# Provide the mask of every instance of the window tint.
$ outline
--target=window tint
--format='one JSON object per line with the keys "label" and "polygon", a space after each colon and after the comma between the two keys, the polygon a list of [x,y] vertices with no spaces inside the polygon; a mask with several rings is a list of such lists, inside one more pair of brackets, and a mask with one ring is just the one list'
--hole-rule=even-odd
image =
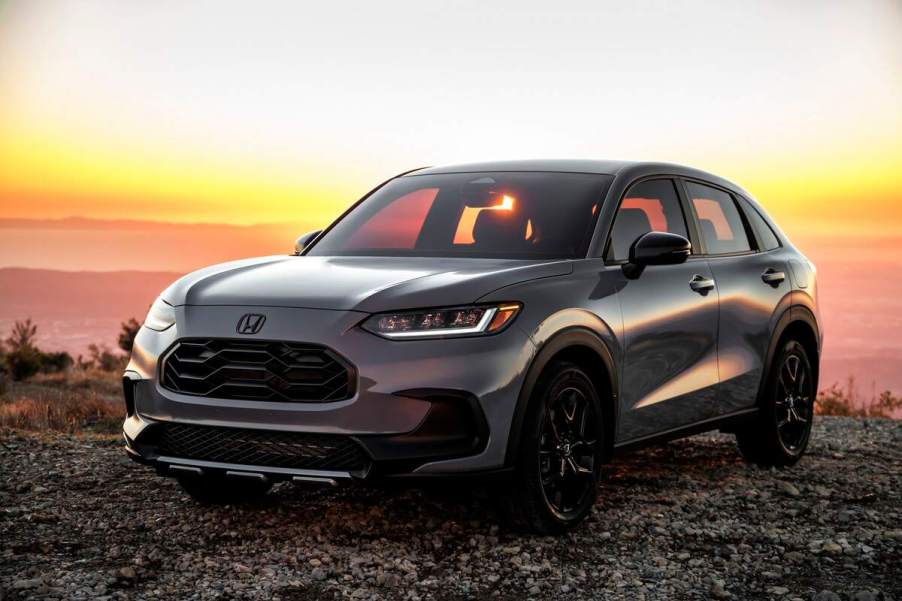
{"label": "window tint", "polygon": [[616,215],[606,258],[610,260],[628,260],[630,246],[642,235],[650,231],[658,231],[674,233],[688,238],[685,221],[673,180],[665,179],[642,182],[631,187],[625,196]]}
{"label": "window tint", "polygon": [[701,234],[709,254],[723,254],[750,251],[751,247],[739,210],[730,194],[714,188],[692,182],[687,182],[688,192],[699,223]]}
{"label": "window tint", "polygon": [[353,247],[413,249],[425,219],[438,192],[438,188],[423,188],[394,199],[381,211],[374,214],[361,225],[348,239],[348,245]]}
{"label": "window tint", "polygon": [[780,246],[779,240],[771,227],[756,209],[747,201],[741,197],[737,197],[748,220],[756,234],[759,241],[759,249],[764,251],[774,249]]}
{"label": "window tint", "polygon": [[488,172],[478,173],[410,175],[393,179],[355,207],[330,229],[309,250],[310,256],[403,256],[426,257],[482,257],[524,259],[548,259],[584,257],[594,229],[600,203],[613,178],[607,175],[531,172]]}

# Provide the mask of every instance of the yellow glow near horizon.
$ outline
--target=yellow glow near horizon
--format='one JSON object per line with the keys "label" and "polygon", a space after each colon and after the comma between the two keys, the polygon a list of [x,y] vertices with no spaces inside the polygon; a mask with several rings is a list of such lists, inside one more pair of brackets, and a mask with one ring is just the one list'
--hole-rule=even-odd
{"label": "yellow glow near horizon", "polygon": [[[0,218],[56,218],[74,216],[240,224],[291,221],[325,224],[374,185],[400,171],[425,165],[511,158],[635,158],[685,163],[715,172],[747,188],[790,230],[902,232],[902,56],[898,52],[902,13],[892,0],[799,7],[768,0],[747,8],[688,2],[682,6],[629,6],[614,11],[594,3],[576,3],[566,11],[502,0],[491,5],[465,0],[453,12],[414,2],[390,7],[362,5],[351,15],[336,5],[285,4],[269,12],[247,7],[214,15],[204,3],[142,5],[101,0],[90,4],[33,1],[0,4]],[[686,36],[680,23],[695,22],[698,35]],[[517,38],[500,41],[496,33],[517,30]],[[735,21],[742,20],[746,35],[733,35]]]}
{"label": "yellow glow near horizon", "polygon": [[193,156],[133,145],[126,147],[120,144],[104,147],[91,143],[90,137],[59,140],[40,132],[0,130],[0,217],[57,218],[77,215],[98,218],[125,218],[183,222],[260,223],[302,219],[308,221],[328,221],[355,199],[356,190],[346,184],[337,172],[326,173],[319,170],[316,177],[304,176],[299,168],[295,173],[278,165],[266,165],[215,155]]}

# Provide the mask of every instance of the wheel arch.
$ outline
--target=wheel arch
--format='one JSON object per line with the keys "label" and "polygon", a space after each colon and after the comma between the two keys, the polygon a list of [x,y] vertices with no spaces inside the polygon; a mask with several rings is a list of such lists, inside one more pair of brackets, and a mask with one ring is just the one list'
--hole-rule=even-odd
{"label": "wheel arch", "polygon": [[817,321],[813,313],[806,307],[798,305],[793,305],[782,314],[776,325],[767,353],[761,381],[759,387],[757,402],[760,407],[764,397],[767,383],[770,379],[775,355],[787,340],[795,338],[805,349],[813,368],[815,384],[815,395],[818,387],[820,368],[820,333]]}
{"label": "wheel arch", "polygon": [[619,385],[613,355],[605,342],[595,333],[584,327],[576,326],[567,328],[555,334],[543,345],[530,364],[527,374],[518,396],[517,403],[510,429],[505,456],[505,466],[514,465],[521,438],[524,421],[530,401],[541,377],[552,362],[559,360],[570,361],[584,368],[604,401],[602,406],[605,428],[605,452],[608,457],[612,453],[618,415]]}

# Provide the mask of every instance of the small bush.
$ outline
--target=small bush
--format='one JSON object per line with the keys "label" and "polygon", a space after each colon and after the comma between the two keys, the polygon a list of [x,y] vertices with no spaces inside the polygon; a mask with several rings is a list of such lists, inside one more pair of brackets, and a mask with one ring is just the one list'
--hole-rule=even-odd
{"label": "small bush", "polygon": [[902,409],[902,397],[896,397],[888,390],[868,398],[860,397],[856,388],[855,378],[850,376],[844,388],[835,383],[825,390],[820,391],[816,400],[816,410],[818,414],[838,416],[891,418]]}
{"label": "small bush", "polygon": [[124,351],[126,355],[130,355],[134,344],[134,340],[141,325],[135,318],[131,318],[127,321],[121,323],[121,331],[118,338],[118,345],[120,349]]}
{"label": "small bush", "polygon": [[41,366],[40,372],[45,373],[57,373],[65,371],[72,367],[74,363],[73,359],[70,354],[64,351],[58,352],[40,352]]}
{"label": "small bush", "polygon": [[6,354],[6,364],[10,375],[13,380],[19,381],[24,380],[36,374],[41,370],[42,364],[42,360],[41,353],[33,347],[29,346],[24,346]]}

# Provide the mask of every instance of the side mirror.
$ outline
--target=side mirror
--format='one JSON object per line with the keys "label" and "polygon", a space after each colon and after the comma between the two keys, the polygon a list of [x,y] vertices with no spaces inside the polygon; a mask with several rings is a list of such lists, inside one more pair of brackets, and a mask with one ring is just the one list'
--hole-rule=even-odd
{"label": "side mirror", "polygon": [[307,246],[317,237],[318,237],[322,230],[315,230],[317,231],[308,232],[298,237],[295,243],[295,255],[300,255]]}
{"label": "side mirror", "polygon": [[623,267],[628,277],[637,277],[646,265],[662,265],[679,264],[686,261],[691,252],[691,244],[689,240],[677,234],[656,231],[652,231],[641,236],[632,244],[629,254],[629,263]]}

